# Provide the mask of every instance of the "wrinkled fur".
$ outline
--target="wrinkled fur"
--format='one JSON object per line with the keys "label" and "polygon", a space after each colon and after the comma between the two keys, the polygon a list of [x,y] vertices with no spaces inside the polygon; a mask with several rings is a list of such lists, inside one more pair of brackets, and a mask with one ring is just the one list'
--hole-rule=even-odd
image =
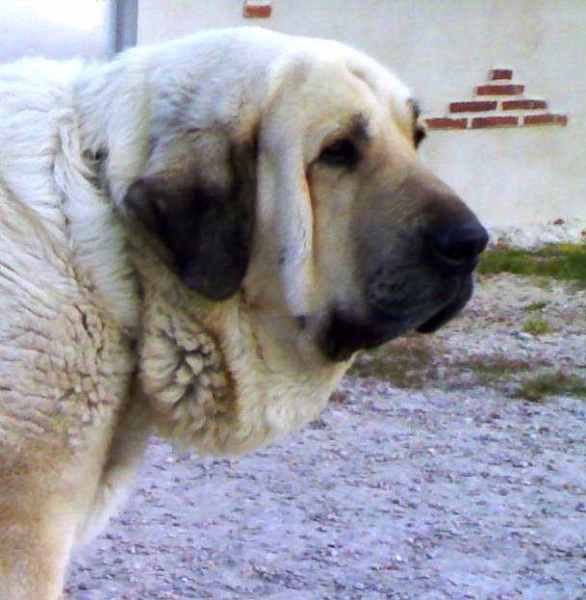
{"label": "wrinkled fur", "polygon": [[[0,490],[0,599],[5,600],[54,600],[60,597],[67,562],[74,546],[92,537],[123,499],[153,427],[177,443],[195,446],[201,453],[240,452],[268,442],[315,418],[349,364],[327,360],[314,341],[332,297],[353,302],[357,278],[350,243],[333,243],[350,238],[350,226],[332,224],[338,212],[352,219],[351,192],[359,183],[341,184],[336,208],[319,207],[319,194],[331,195],[336,186],[317,171],[312,197],[305,174],[325,135],[345,122],[339,115],[346,101],[390,122],[384,148],[393,146],[394,173],[415,162],[406,88],[370,59],[332,42],[299,39],[247,29],[236,32],[209,33],[159,47],[133,49],[111,64],[95,65],[28,60],[0,68]],[[136,179],[177,187],[179,195],[197,185],[221,194],[235,182],[226,162],[226,145],[240,147],[253,163],[254,237],[247,274],[237,293],[217,303],[189,289],[172,266],[172,250],[150,230],[145,216],[124,201]],[[304,125],[305,110],[319,112],[321,129]],[[311,91],[322,78],[331,78],[326,97]],[[330,211],[316,221],[314,211]],[[303,315],[316,315],[299,326]],[[322,64],[315,72],[306,66]]]}

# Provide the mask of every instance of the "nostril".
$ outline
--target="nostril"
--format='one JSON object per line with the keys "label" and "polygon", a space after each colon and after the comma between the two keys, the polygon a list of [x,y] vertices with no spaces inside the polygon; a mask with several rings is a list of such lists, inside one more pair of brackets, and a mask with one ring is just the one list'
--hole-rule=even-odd
{"label": "nostril", "polygon": [[445,260],[456,263],[466,263],[475,258],[485,249],[488,242],[488,234],[482,226],[474,224],[475,225],[453,226],[447,227],[436,233],[435,240],[435,247],[438,254]]}

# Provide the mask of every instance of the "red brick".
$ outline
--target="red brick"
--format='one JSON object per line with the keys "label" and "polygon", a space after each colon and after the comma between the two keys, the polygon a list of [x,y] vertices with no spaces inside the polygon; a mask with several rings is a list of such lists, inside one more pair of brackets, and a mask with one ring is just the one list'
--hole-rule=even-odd
{"label": "red brick", "polygon": [[488,84],[486,85],[478,86],[476,89],[476,93],[479,95],[518,95],[523,93],[525,85],[509,84]]}
{"label": "red brick", "polygon": [[477,112],[495,110],[497,107],[497,101],[466,101],[462,102],[456,102],[450,103],[450,112],[454,113],[465,112]]}
{"label": "red brick", "polygon": [[484,128],[509,127],[518,125],[518,117],[514,116],[490,116],[488,117],[476,117],[472,119],[471,128],[475,129]]}
{"label": "red brick", "polygon": [[546,101],[542,100],[521,99],[519,100],[508,100],[502,102],[502,106],[503,110],[525,110],[542,109],[546,109],[548,105]]}
{"label": "red brick", "polygon": [[513,71],[509,69],[492,69],[489,74],[489,80],[512,80]]}
{"label": "red brick", "polygon": [[547,114],[535,115],[528,115],[524,117],[523,122],[524,125],[544,125],[553,124],[557,125],[566,126],[568,120],[566,115],[551,114]]}
{"label": "red brick", "polygon": [[439,117],[435,118],[431,118],[425,119],[425,123],[430,130],[453,129],[466,129],[468,119],[464,118],[458,118],[458,119],[447,117]]}
{"label": "red brick", "polygon": [[272,13],[272,5],[244,5],[244,18],[269,18]]}

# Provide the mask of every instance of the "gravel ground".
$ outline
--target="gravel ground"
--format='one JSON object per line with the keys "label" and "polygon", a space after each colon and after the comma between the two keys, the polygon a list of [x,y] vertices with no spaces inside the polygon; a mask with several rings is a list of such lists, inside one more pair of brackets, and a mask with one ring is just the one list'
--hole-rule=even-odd
{"label": "gravel ground", "polygon": [[[372,355],[362,357],[319,421],[282,443],[235,460],[199,459],[191,455],[177,456],[164,442],[153,440],[134,494],[124,513],[77,558],[71,570],[67,597],[82,600],[244,599],[299,600],[458,600],[463,599],[584,600],[586,596],[586,401],[579,387],[562,393],[564,386],[538,401],[519,398],[524,381],[550,373],[560,381],[584,382],[586,374],[586,291],[570,285],[503,275],[482,278],[477,295],[460,319],[434,336],[403,339]],[[544,322],[550,331],[538,336],[529,334],[528,320]]]}

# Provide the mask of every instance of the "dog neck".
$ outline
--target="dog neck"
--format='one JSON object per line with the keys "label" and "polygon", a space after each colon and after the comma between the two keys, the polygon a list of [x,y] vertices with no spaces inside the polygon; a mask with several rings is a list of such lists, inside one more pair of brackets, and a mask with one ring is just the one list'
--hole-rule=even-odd
{"label": "dog neck", "polygon": [[242,452],[272,441],[300,427],[319,414],[348,365],[330,363],[315,349],[310,333],[302,330],[294,318],[260,313],[248,307],[241,292],[226,302],[211,302],[184,287],[155,253],[138,247],[133,258],[142,283],[141,334],[139,345],[139,381],[152,409],[160,433],[178,445],[196,448],[200,454]]}

